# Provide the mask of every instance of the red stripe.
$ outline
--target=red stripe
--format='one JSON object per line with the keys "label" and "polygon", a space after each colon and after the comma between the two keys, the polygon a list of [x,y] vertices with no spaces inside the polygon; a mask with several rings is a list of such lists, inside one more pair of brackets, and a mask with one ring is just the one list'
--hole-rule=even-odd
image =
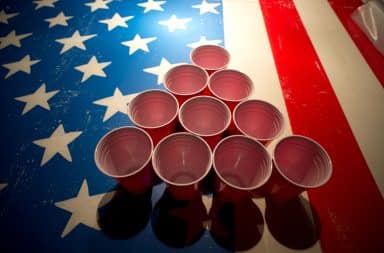
{"label": "red stripe", "polygon": [[292,0],[260,0],[269,38],[271,45],[293,132],[311,137],[321,143],[331,156],[334,167],[334,172],[330,182],[319,189],[308,192],[310,200],[319,216],[321,224],[321,244],[323,252],[384,252],[383,236],[384,232],[384,202],[355,139],[330,83],[303,25]]}
{"label": "red stripe", "polygon": [[351,16],[354,11],[363,4],[361,0],[328,0],[331,6],[346,30],[359,49],[361,53],[383,87],[384,87],[384,73],[383,69],[384,63],[384,56],[377,50],[364,33],[352,19]]}

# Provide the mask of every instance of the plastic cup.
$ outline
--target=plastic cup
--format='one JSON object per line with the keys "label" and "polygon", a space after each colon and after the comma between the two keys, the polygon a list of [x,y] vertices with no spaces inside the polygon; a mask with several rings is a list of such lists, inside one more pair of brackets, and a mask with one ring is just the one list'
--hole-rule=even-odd
{"label": "plastic cup", "polygon": [[229,200],[236,201],[250,196],[250,194],[256,191],[266,183],[271,175],[272,171],[272,159],[262,144],[256,140],[250,137],[242,135],[233,135],[223,139],[216,147],[213,153],[213,167],[217,176],[215,182],[215,193],[219,194],[223,199],[228,198]]}
{"label": "plastic cup", "polygon": [[182,105],[184,101],[193,96],[201,94],[207,93],[208,78],[208,74],[203,69],[198,66],[189,64],[185,64],[183,65],[179,65],[170,69],[166,74],[163,82],[166,89],[175,96],[178,100],[180,105]]}
{"label": "plastic cup", "polygon": [[122,127],[109,132],[101,138],[96,147],[94,154],[94,158],[97,168],[104,174],[117,180],[128,192],[135,193],[142,193],[150,189],[152,186],[154,176],[151,164],[151,159],[153,148],[153,143],[149,135],[142,129],[135,127]]}
{"label": "plastic cup", "polygon": [[152,161],[153,168],[158,177],[167,184],[169,192],[177,199],[190,199],[196,197],[199,191],[200,185],[203,179],[208,173],[212,164],[212,153],[207,143],[201,138],[190,133],[182,132],[178,132],[170,135],[161,140],[155,148]]}
{"label": "plastic cup", "polygon": [[212,150],[221,139],[224,132],[228,127],[231,122],[231,113],[228,107],[220,100],[210,96],[198,96],[188,99],[181,107],[179,113],[179,122],[186,131],[198,135],[208,142]]}
{"label": "plastic cup", "polygon": [[210,93],[214,96],[224,101],[232,111],[238,103],[248,99],[252,91],[253,87],[253,83],[251,79],[245,74],[239,71],[235,70],[226,69],[215,72],[210,78],[208,86]]}
{"label": "plastic cup", "polygon": [[192,50],[190,56],[192,63],[205,69],[209,75],[219,70],[226,69],[228,64],[230,60],[230,55],[228,51],[224,48],[220,46],[216,45],[202,45]]}
{"label": "plastic cup", "polygon": [[233,112],[233,120],[235,127],[234,131],[232,131],[232,134],[242,134],[247,135],[254,138],[262,143],[266,145],[275,138],[280,135],[284,125],[284,118],[281,112],[273,105],[267,102],[260,100],[247,100],[238,104],[235,108]]}
{"label": "plastic cup", "polygon": [[175,131],[179,105],[177,99],[171,94],[165,91],[159,90],[147,90],[137,95],[128,105],[128,116],[135,125],[147,131],[151,137],[155,145],[163,138]]}
{"label": "plastic cup", "polygon": [[272,201],[279,202],[286,202],[296,197],[302,192],[306,190],[320,187],[327,183],[331,177],[332,171],[332,165],[330,157],[322,146],[313,140],[307,137],[298,135],[293,135],[281,139],[277,144],[273,152],[273,156],[274,166],[272,175],[266,186],[268,191],[268,196]]}

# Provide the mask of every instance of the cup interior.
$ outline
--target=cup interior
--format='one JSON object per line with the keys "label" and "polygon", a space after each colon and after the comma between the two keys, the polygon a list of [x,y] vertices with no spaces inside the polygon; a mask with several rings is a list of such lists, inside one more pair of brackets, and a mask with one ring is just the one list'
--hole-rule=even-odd
{"label": "cup interior", "polygon": [[303,136],[290,136],[280,141],[276,146],[274,152],[274,159],[275,167],[282,176],[286,178],[292,183],[301,187],[310,188],[318,187],[326,183],[330,178],[332,171],[332,166],[330,158],[324,149],[319,144],[308,138]]}
{"label": "cup interior", "polygon": [[143,92],[138,95],[129,103],[128,108],[128,114],[135,125],[146,128],[151,128],[160,127],[165,125],[169,123],[176,118],[178,111],[178,103],[174,96],[164,91],[156,90],[152,90]]}
{"label": "cup interior", "polygon": [[164,138],[156,147],[154,152],[152,161],[153,167],[156,173],[162,180],[171,185],[183,186],[184,185],[191,185],[200,181],[208,173],[211,166],[211,152],[207,143],[200,138],[191,134],[185,133],[176,133]]}
{"label": "cup interior", "polygon": [[234,70],[222,70],[214,73],[211,77],[209,83],[209,88],[212,93],[217,97],[224,100],[231,101],[240,101],[248,98],[252,91],[253,84],[251,80],[248,76],[241,72]]}
{"label": "cup interior", "polygon": [[195,97],[188,100],[184,103],[180,109],[179,118],[181,123],[184,128],[191,132],[202,136],[206,136],[215,135],[221,133],[229,126],[231,119],[231,114],[229,109],[224,103],[219,100],[212,97],[206,96],[201,96],[199,97]]}
{"label": "cup interior", "polygon": [[238,129],[243,133],[259,140],[270,140],[278,136],[283,128],[284,120],[283,116],[279,110],[273,105],[263,101],[259,100],[248,100],[243,102],[237,106],[234,111],[234,122]]}
{"label": "cup interior", "polygon": [[205,69],[211,70],[224,68],[229,62],[230,56],[227,50],[222,47],[214,45],[203,45],[192,50],[191,55],[191,61],[195,64]]}
{"label": "cup interior", "polygon": [[213,165],[218,177],[227,184],[237,189],[248,190],[255,189],[263,185],[270,177],[272,170],[272,162],[271,158],[262,144],[251,138],[245,136],[233,135],[222,140],[216,147],[214,151]]}
{"label": "cup interior", "polygon": [[174,94],[179,95],[192,95],[197,93],[203,90],[207,86],[208,80],[208,76],[206,72],[198,66],[190,65],[180,65],[173,68],[168,71],[165,77],[164,84],[167,89]]}
{"label": "cup interior", "polygon": [[121,128],[112,131],[103,136],[97,145],[95,151],[95,161],[98,168],[104,173],[112,177],[125,177],[134,174],[144,168],[149,162],[151,158],[153,146],[152,142],[148,134],[147,134],[142,130],[132,127],[128,127],[126,128]]}

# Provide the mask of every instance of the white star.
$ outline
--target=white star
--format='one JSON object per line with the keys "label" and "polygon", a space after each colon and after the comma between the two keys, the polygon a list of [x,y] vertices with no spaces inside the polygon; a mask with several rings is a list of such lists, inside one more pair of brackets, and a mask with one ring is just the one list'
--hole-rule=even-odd
{"label": "white star", "polygon": [[44,7],[50,7],[55,8],[54,3],[58,2],[58,0],[37,0],[32,2],[38,5],[35,8],[35,10],[37,10]]}
{"label": "white star", "polygon": [[83,82],[85,81],[93,75],[101,77],[106,77],[106,73],[102,70],[113,62],[98,62],[96,57],[94,56],[92,56],[88,63],[83,65],[77,66],[76,65],[75,69],[81,72],[83,72],[83,74],[81,82]]}
{"label": "white star", "polygon": [[96,0],[93,2],[85,3],[85,5],[90,7],[91,8],[91,12],[93,12],[99,9],[109,9],[108,5],[107,4],[113,1],[111,0]]}
{"label": "white star", "polygon": [[188,47],[192,48],[196,48],[203,45],[218,45],[223,42],[221,41],[223,40],[207,40],[205,36],[201,36],[199,41],[187,44]]}
{"label": "white star", "polygon": [[72,16],[64,16],[66,15],[62,12],[60,12],[57,16],[50,18],[45,19],[45,21],[49,22],[49,28],[53,27],[57,25],[66,26],[68,26],[67,20],[68,20],[74,17]]}
{"label": "white star", "polygon": [[127,21],[132,19],[134,17],[132,16],[121,17],[118,13],[115,13],[111,19],[107,19],[99,21],[99,23],[102,23],[107,24],[108,28],[108,31],[110,31],[114,29],[119,26],[127,28],[128,26],[126,23]]}
{"label": "white star", "polygon": [[162,58],[160,64],[160,65],[144,69],[143,71],[149,73],[159,76],[157,78],[157,84],[159,84],[160,85],[163,81],[165,75],[169,69],[173,67],[185,63],[180,63],[172,64],[168,62],[165,58]]}
{"label": "white star", "polygon": [[6,64],[1,65],[9,70],[5,78],[6,79],[11,76],[20,71],[30,74],[31,72],[31,66],[41,61],[39,60],[31,60],[29,55],[26,55],[25,57],[18,61]]}
{"label": "white star", "polygon": [[72,159],[70,152],[68,148],[68,144],[75,140],[82,132],[81,131],[71,132],[66,133],[62,124],[60,124],[55,130],[49,138],[41,139],[33,141],[33,143],[45,149],[41,163],[41,167],[42,166],[58,153],[64,158],[71,163]]}
{"label": "white star", "polygon": [[18,13],[11,13],[7,14],[4,10],[1,10],[0,13],[0,23],[8,24],[8,19],[12,18],[20,14]]}
{"label": "white star", "polygon": [[165,10],[160,6],[165,3],[167,2],[165,1],[159,1],[149,0],[146,2],[144,2],[137,4],[139,6],[145,8],[144,11],[144,13],[146,13],[152,10],[163,11]]}
{"label": "white star", "polygon": [[83,50],[86,50],[86,48],[83,42],[97,36],[96,34],[88,35],[81,36],[78,30],[76,30],[72,35],[71,37],[68,37],[60,39],[56,39],[56,42],[60,43],[64,45],[60,53],[61,54],[62,54],[67,51],[73,47],[76,47]]}
{"label": "white star", "polygon": [[127,114],[127,103],[129,103],[137,94],[138,93],[133,94],[125,95],[122,94],[119,88],[116,88],[114,92],[113,96],[108,97],[92,102],[95,104],[105,106],[107,107],[103,120],[104,123],[106,121],[118,112],[122,113]]}
{"label": "white star", "polygon": [[141,38],[139,34],[136,34],[133,40],[125,41],[121,43],[123,45],[129,47],[129,55],[131,55],[135,52],[140,49],[146,52],[149,52],[149,48],[148,48],[147,44],[157,39],[156,37],[142,38]]}
{"label": "white star", "polygon": [[88,181],[84,180],[80,189],[76,197],[55,203],[55,206],[71,213],[71,216],[68,221],[61,235],[62,238],[67,235],[80,224],[83,224],[93,229],[100,230],[97,220],[98,214],[98,208],[104,206],[109,203],[112,199],[116,192],[117,191],[112,191],[107,193],[99,194],[90,196],[87,182]]}
{"label": "white star", "polygon": [[21,47],[20,40],[21,40],[28,37],[32,35],[32,33],[28,33],[24,34],[16,35],[16,31],[14,30],[12,30],[9,34],[3,37],[0,37],[0,49],[2,49],[8,46],[13,45],[17,47]]}
{"label": "white star", "polygon": [[176,16],[177,15],[172,15],[170,19],[157,22],[161,25],[167,26],[170,32],[173,32],[178,29],[182,29],[185,30],[186,28],[186,24],[192,20],[191,18],[178,19]]}
{"label": "white star", "polygon": [[0,186],[0,191],[7,187],[7,184],[5,183],[1,183]]}
{"label": "white star", "polygon": [[49,107],[48,100],[50,99],[59,92],[58,90],[47,92],[46,91],[46,85],[43,83],[36,91],[28,95],[23,96],[19,97],[14,98],[18,101],[24,102],[26,103],[23,110],[22,115],[23,115],[31,110],[36,106],[39,106],[47,110],[50,110],[50,105]]}
{"label": "white star", "polygon": [[221,5],[219,4],[221,3],[209,3],[205,0],[203,0],[201,4],[199,5],[193,5],[192,8],[196,8],[200,9],[200,15],[207,13],[212,13],[217,14],[219,13],[215,8]]}

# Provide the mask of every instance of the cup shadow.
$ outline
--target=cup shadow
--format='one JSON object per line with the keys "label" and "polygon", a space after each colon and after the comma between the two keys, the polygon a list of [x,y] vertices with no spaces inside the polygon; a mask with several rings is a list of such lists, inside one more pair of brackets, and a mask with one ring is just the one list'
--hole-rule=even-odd
{"label": "cup shadow", "polygon": [[242,251],[247,250],[255,246],[261,240],[264,230],[264,221],[263,216],[260,210],[252,200],[251,198],[245,198],[235,202],[224,199],[214,195],[212,207],[210,211],[210,217],[211,221],[210,228],[210,232],[213,238],[219,245],[228,250],[233,251]]}
{"label": "cup shadow", "polygon": [[[117,185],[114,190],[116,191],[111,200],[106,200],[107,196],[104,196],[99,205],[98,214],[98,223],[102,232],[112,239],[122,240],[131,238],[140,232],[145,227],[149,220],[152,209],[151,200],[152,191],[151,189],[144,193],[135,195],[131,194],[125,190],[121,186]],[[105,205],[101,203],[104,203],[108,201]]]}
{"label": "cup shadow", "polygon": [[214,171],[212,167],[211,167],[208,174],[206,176],[202,181],[199,187],[202,194],[207,195],[212,194],[214,191],[214,184],[215,176],[216,176]]}
{"label": "cup shadow", "polygon": [[178,119],[177,119],[176,123],[175,132],[185,132],[186,131],[183,127]]}
{"label": "cup shadow", "polygon": [[273,237],[282,244],[289,248],[299,250],[307,249],[314,245],[319,239],[321,227],[319,217],[313,207],[307,200],[300,196],[285,203],[275,203],[267,199],[266,200],[266,206],[265,217],[267,225]]}
{"label": "cup shadow", "polygon": [[203,203],[200,195],[193,199],[189,200],[182,200],[174,198],[167,189],[154,207],[151,218],[151,223],[153,232],[160,241],[169,246],[175,248],[183,248],[191,245],[198,241],[205,231],[205,222],[208,217],[207,212]]}

